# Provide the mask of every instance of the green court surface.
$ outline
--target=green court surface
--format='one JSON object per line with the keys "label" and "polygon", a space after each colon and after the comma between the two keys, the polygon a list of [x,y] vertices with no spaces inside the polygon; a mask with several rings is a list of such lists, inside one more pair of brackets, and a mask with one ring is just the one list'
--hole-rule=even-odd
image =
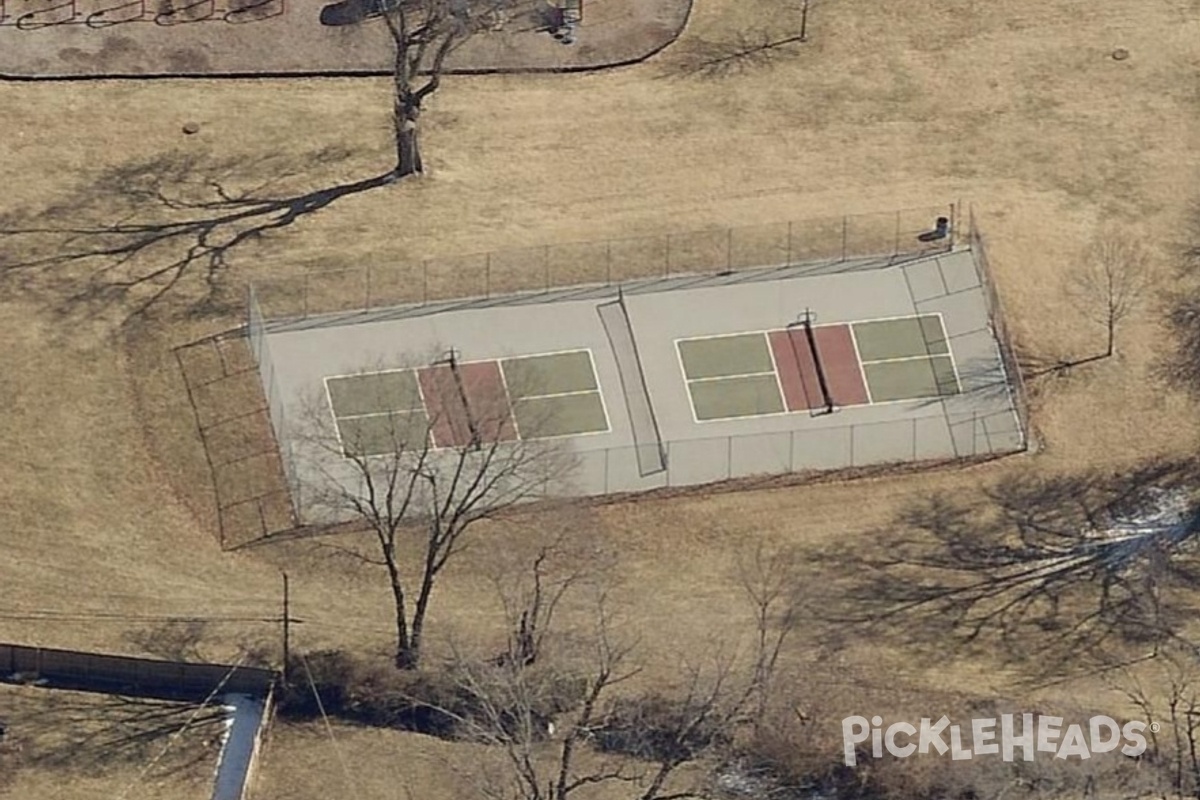
{"label": "green court surface", "polygon": [[500,362],[510,397],[514,399],[599,390],[590,351],[578,351],[505,359]]}
{"label": "green court surface", "polygon": [[765,333],[753,333],[677,341],[678,348],[686,379],[691,380],[763,373],[773,373],[775,369]]}
{"label": "green court surface", "polygon": [[869,389],[872,402],[878,402],[948,396],[958,394],[960,390],[952,361],[949,355],[863,364],[863,368]]}
{"label": "green court surface", "polygon": [[583,350],[505,359],[500,362],[508,392],[513,401],[513,413],[521,439],[547,438],[609,431],[609,427],[590,351]]}
{"label": "green court surface", "polygon": [[400,411],[421,410],[423,405],[415,373],[412,369],[327,378],[326,385],[335,417],[344,417]]}
{"label": "green court surface", "polygon": [[599,392],[594,391],[543,397],[525,397],[514,402],[513,411],[519,435],[523,439],[535,439],[603,432],[609,431],[609,424]]}
{"label": "green court surface", "polygon": [[784,412],[783,400],[775,374],[770,374],[689,382],[689,386],[696,419],[702,421],[762,415]]}
{"label": "green court surface", "polygon": [[865,363],[884,360],[948,354],[949,348],[941,319],[937,314],[924,316],[851,323],[861,361]]}
{"label": "green court surface", "polygon": [[375,414],[364,416],[338,418],[336,422],[343,452],[348,456],[370,456],[396,453],[410,448],[421,449],[429,432],[428,421],[423,411]]}

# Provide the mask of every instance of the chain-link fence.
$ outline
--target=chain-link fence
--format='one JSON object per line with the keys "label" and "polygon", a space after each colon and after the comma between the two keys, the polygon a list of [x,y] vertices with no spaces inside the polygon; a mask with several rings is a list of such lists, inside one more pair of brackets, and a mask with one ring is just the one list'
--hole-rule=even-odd
{"label": "chain-link fence", "polygon": [[1009,453],[1021,447],[1011,432],[1011,409],[1001,409],[990,414],[976,413],[951,420],[942,415],[797,430],[669,441],[663,443],[666,454],[666,470],[656,475],[641,478],[636,445],[580,452],[573,481],[582,494],[595,495],[697,485],[733,479],[808,471],[844,469],[894,463],[982,457]]}
{"label": "chain-link fence", "polygon": [[1018,417],[1022,438],[1022,449],[1036,450],[1037,444],[1031,424],[1027,391],[1020,366],[1007,325],[1003,307],[993,279],[985,241],[979,227],[972,206],[968,212],[968,242],[974,256],[974,262],[987,307],[989,318],[1012,393],[1013,405]]}
{"label": "chain-link fence", "polygon": [[[502,251],[388,267],[308,273],[295,278],[252,285],[248,293],[248,342],[258,369],[296,518],[305,519],[295,455],[268,338],[268,328],[327,314],[354,314],[406,304],[436,306],[449,300],[468,299],[489,305],[510,294],[513,301],[528,301],[568,286],[617,295],[617,286],[634,291],[687,281],[727,281],[777,275],[781,268],[836,270],[863,264],[877,267],[949,251],[954,247],[955,207],[933,206],[927,208],[632,239],[566,244],[516,251]],[[1021,448],[1010,436],[996,433],[1003,427],[979,416],[951,420],[941,414],[887,422],[663,442],[667,468],[646,478],[635,446],[581,452],[578,482],[584,495],[692,485],[761,475],[998,454]],[[994,306],[994,291],[987,282],[989,304]],[[325,323],[326,318],[301,325]]]}
{"label": "chain-link fence", "polygon": [[[955,207],[951,204],[884,212],[675,233],[636,238],[575,242],[384,265],[366,265],[342,270],[312,271],[294,277],[258,282],[255,287],[262,314],[269,320],[300,319],[319,314],[352,312],[465,298],[486,298],[510,294],[546,292],[559,286],[618,285],[631,281],[688,274],[715,274],[807,263],[835,263],[867,258],[904,259],[948,251],[953,245]],[[939,218],[946,218],[948,235],[936,236]]]}
{"label": "chain-link fence", "polygon": [[269,346],[265,320],[258,301],[255,287],[251,284],[248,288],[247,306],[248,310],[247,335],[252,353],[257,366],[267,404],[271,425],[274,432],[295,512],[299,515],[299,482],[296,472],[296,461],[294,457],[292,440],[287,434],[287,420],[284,408],[284,399],[276,381],[276,370]]}

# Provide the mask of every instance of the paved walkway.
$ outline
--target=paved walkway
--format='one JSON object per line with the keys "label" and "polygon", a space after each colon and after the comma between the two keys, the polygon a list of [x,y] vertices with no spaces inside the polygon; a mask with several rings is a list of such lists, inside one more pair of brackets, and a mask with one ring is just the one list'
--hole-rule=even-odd
{"label": "paved walkway", "polygon": [[[194,76],[277,74],[387,74],[392,62],[392,43],[381,20],[336,27],[322,25],[319,17],[328,0],[0,0],[0,75],[13,77]],[[584,0],[584,13],[574,44],[564,45],[545,32],[534,0],[521,0],[503,32],[475,36],[450,56],[449,71],[542,71],[592,69],[638,61],[665,47],[683,31],[692,0]]]}

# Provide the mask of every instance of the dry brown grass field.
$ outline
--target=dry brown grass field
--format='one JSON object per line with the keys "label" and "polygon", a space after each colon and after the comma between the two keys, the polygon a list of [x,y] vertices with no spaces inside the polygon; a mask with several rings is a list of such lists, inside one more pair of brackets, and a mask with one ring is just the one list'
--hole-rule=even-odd
{"label": "dry brown grass field", "polygon": [[[249,619],[278,615],[280,568],[292,574],[298,648],[346,647],[386,655],[391,638],[386,585],[380,576],[321,556],[304,542],[222,553],[215,538],[211,483],[172,348],[242,323],[237,304],[246,281],[331,268],[592,238],[619,237],[961,201],[975,204],[1018,347],[1030,357],[1072,357],[1103,349],[1103,333],[1066,300],[1061,281],[1101,224],[1118,223],[1142,237],[1163,287],[1172,279],[1176,248],[1186,239],[1200,165],[1200,3],[1189,0],[903,0],[824,0],[815,6],[808,44],[761,67],[711,80],[677,76],[688,42],[792,23],[770,3],[700,0],[679,43],[643,65],[590,75],[449,78],[427,109],[425,140],[428,176],[350,197],[235,251],[221,280],[228,307],[202,316],[178,311],[205,290],[201,275],[186,274],[160,310],[121,327],[130,305],[78,308],[68,298],[90,278],[82,265],[8,270],[0,297],[0,341],[4,341],[0,478],[0,640],[133,654],[152,616],[213,616],[200,650],[218,661],[252,644],[275,646],[277,626]],[[853,549],[857,533],[887,525],[908,500],[940,490],[968,493],[1000,476],[1098,466],[1116,469],[1149,457],[1188,454],[1196,444],[1198,409],[1154,378],[1153,365],[1171,345],[1153,301],[1120,328],[1117,357],[1031,383],[1041,452],[968,469],[781,489],[624,502],[597,510],[593,534],[620,555],[619,605],[630,633],[642,634],[648,680],[665,680],[740,636],[747,614],[731,574],[736,555],[756,540]],[[195,81],[0,84],[0,179],[7,209],[32,210],[73,202],[111,167],[184,152],[206,159],[271,156],[291,169],[312,167],[287,185],[306,188],[373,175],[390,167],[388,86],[383,80]],[[266,800],[347,797],[463,797],[452,768],[471,759],[471,748],[408,735],[339,728],[336,737],[360,784],[351,788],[323,729],[285,728],[272,735],[256,797]],[[942,692],[1013,693],[1011,681],[988,659],[945,661],[943,667],[848,636],[838,664],[811,665],[796,693],[853,699],[887,686]],[[520,541],[522,530],[495,524],[447,575],[431,615],[434,655],[459,642],[486,649],[499,641],[501,620],[485,574],[489,550]],[[1057,697],[1085,707],[1097,702],[1085,683],[1054,688]],[[810,639],[800,635],[786,654],[792,671],[807,666]],[[13,797],[57,796],[52,772]],[[311,154],[336,145],[348,154],[334,164],[317,163]],[[203,126],[193,138],[179,132],[189,119]],[[1109,58],[1116,46],[1131,51],[1125,62]]]}
{"label": "dry brown grass field", "polygon": [[[5,769],[0,775],[0,791],[14,797],[50,797],[79,800],[103,796],[143,800],[165,797],[194,800],[210,796],[219,747],[220,721],[200,711],[192,725],[176,736],[169,735],[196,712],[194,707],[177,707],[153,702],[132,703],[116,698],[76,692],[54,692],[32,687],[0,686],[0,701],[10,733],[0,747],[0,761]],[[166,734],[143,739],[139,736],[164,727]],[[179,708],[174,716],[156,717],[167,709]]]}

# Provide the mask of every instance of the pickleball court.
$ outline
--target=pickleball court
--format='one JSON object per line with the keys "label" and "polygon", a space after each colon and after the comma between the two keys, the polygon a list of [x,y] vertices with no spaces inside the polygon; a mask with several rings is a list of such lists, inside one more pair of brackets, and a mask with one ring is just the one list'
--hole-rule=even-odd
{"label": "pickleball court", "polygon": [[338,433],[342,457],[387,455],[400,447],[428,446],[434,455],[489,443],[549,442],[574,456],[554,494],[594,495],[705,483],[745,476],[986,455],[1018,451],[1026,445],[971,251],[958,251],[899,263],[888,261],[806,265],[725,275],[692,276],[392,308],[360,313],[268,322],[264,326],[273,394],[284,399],[276,434],[298,484],[313,473],[336,474],[337,463],[305,464],[288,439],[306,398],[317,394]]}

